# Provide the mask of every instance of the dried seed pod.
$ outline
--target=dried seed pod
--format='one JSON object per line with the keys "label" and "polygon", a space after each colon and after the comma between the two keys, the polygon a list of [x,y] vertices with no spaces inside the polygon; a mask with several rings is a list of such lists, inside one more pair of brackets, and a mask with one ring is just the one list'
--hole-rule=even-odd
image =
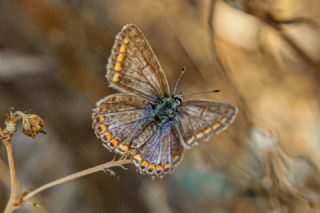
{"label": "dried seed pod", "polygon": [[45,131],[43,130],[44,126],[44,122],[41,118],[40,116],[33,114],[25,114],[25,116],[23,116],[23,123],[22,121],[23,128],[23,132],[24,134],[33,138],[34,138],[40,133],[44,133],[45,135]]}

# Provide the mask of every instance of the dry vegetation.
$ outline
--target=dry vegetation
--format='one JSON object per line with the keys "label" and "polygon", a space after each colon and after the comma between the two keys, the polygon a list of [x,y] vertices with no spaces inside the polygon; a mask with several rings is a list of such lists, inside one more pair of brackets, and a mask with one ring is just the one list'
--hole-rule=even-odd
{"label": "dry vegetation", "polygon": [[[179,88],[183,91],[194,91],[217,88],[223,92],[202,96],[231,103],[239,107],[240,112],[234,124],[224,133],[186,153],[184,161],[172,176],[152,181],[149,177],[140,176],[131,166],[128,171],[116,170],[118,178],[100,173],[43,192],[32,199],[42,207],[25,204],[21,212],[151,212],[302,212],[320,212],[320,5],[319,0],[228,0],[224,1],[204,0],[151,1],[143,0],[96,0],[92,1],[74,0],[14,0],[0,2],[0,120],[5,121],[9,107],[36,113],[45,121],[47,135],[39,135],[34,141],[18,131],[12,140],[18,181],[18,192],[27,191],[53,180],[83,169],[111,160],[114,156],[103,148],[91,129],[91,110],[98,99],[113,92],[107,85],[105,78],[105,66],[116,34],[124,24],[135,23],[142,29],[162,64],[172,87],[184,66],[188,69]],[[5,146],[0,147],[0,209],[4,209],[10,194],[9,169],[7,163]]]}

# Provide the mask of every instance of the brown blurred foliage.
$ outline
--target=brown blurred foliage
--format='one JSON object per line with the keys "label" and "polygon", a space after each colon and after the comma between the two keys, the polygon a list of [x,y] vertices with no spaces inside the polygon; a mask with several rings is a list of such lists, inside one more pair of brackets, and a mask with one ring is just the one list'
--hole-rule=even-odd
{"label": "brown blurred foliage", "polygon": [[[254,0],[201,0],[154,1],[104,0],[85,1],[79,0],[5,0],[0,2],[0,117],[4,120],[9,107],[35,112],[45,120],[47,135],[40,135],[34,143],[24,143],[31,140],[21,134],[16,135],[13,142],[14,146],[18,177],[25,191],[62,176],[112,159],[112,154],[102,147],[91,130],[91,111],[97,100],[113,92],[105,80],[105,66],[116,34],[124,24],[134,23],[142,29],[158,57],[166,73],[169,82],[172,87],[184,66],[188,69],[179,87],[183,92],[217,88],[223,90],[218,94],[202,96],[231,103],[239,107],[239,114],[234,124],[226,131],[209,142],[187,152],[184,161],[174,174],[161,180],[141,176],[131,168],[127,171],[116,170],[120,179],[102,174],[96,174],[44,192],[36,198],[42,208],[26,206],[19,212],[249,212],[320,212],[320,106],[319,102],[320,76],[320,2],[316,0]],[[3,209],[9,195],[8,172],[4,149],[0,149],[0,209]]]}

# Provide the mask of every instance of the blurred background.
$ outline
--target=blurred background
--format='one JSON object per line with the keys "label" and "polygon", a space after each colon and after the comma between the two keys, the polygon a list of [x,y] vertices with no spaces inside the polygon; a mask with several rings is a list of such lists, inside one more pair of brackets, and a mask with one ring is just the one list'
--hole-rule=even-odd
{"label": "blurred background", "polygon": [[[133,1],[127,0],[1,0],[0,5],[0,121],[4,121],[10,107],[23,111],[38,114],[44,119],[47,135],[40,135],[34,141],[18,131],[13,141],[20,191],[27,191],[53,180],[83,169],[111,160],[114,155],[102,147],[91,128],[91,113],[97,100],[115,91],[109,88],[105,77],[105,66],[116,35],[126,23],[133,23],[139,26],[152,46],[164,70],[172,89],[183,67],[187,69],[179,89],[185,92],[209,89],[220,89],[221,93],[202,95],[189,98],[208,98],[230,103],[239,107],[239,113],[234,124],[221,134],[193,149],[186,152],[184,160],[173,175],[153,180],[149,177],[139,175],[131,165],[128,170],[115,169],[118,178],[100,172],[42,192],[32,200],[40,204],[37,208],[27,204],[16,212],[216,212],[221,213],[236,212],[320,212],[320,21],[320,0],[314,0],[199,0],[154,1],[140,0]],[[2,210],[9,196],[9,180],[5,149],[3,145],[0,149],[0,208]]]}

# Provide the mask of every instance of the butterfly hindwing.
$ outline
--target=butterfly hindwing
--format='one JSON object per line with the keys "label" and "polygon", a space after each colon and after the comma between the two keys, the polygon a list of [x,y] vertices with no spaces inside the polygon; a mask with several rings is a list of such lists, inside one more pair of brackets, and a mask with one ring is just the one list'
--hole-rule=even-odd
{"label": "butterfly hindwing", "polygon": [[233,121],[237,113],[237,108],[231,105],[224,103],[217,102],[208,100],[191,100],[189,101],[185,101],[179,108],[179,122],[177,125],[179,129],[181,137],[181,142],[185,148],[190,148],[196,145],[201,141],[206,140],[211,136],[218,134],[229,126]]}
{"label": "butterfly hindwing", "polygon": [[155,131],[153,135],[133,156],[133,161],[135,165],[141,173],[146,173],[150,175],[162,176],[169,173],[172,173],[177,166],[183,158],[184,149],[179,140],[179,138],[172,123],[166,123],[165,125]]}
{"label": "butterfly hindwing", "polygon": [[132,139],[137,135],[141,133],[144,128],[149,124],[150,120],[150,111],[147,106],[149,106],[145,100],[134,95],[128,94],[124,94],[120,93],[120,94],[109,95],[98,102],[93,114],[93,127],[95,131],[97,137],[101,139],[106,147],[110,150],[115,151],[120,154],[126,154],[130,149]]}
{"label": "butterfly hindwing", "polygon": [[143,97],[152,102],[155,102],[159,98],[168,97],[170,92],[167,80],[159,63],[149,44],[139,29],[134,24],[129,24],[124,26],[120,33],[116,37],[115,43],[113,47],[111,55],[109,58],[107,66],[107,74],[106,76],[111,86],[121,91],[126,92],[134,93]]}

